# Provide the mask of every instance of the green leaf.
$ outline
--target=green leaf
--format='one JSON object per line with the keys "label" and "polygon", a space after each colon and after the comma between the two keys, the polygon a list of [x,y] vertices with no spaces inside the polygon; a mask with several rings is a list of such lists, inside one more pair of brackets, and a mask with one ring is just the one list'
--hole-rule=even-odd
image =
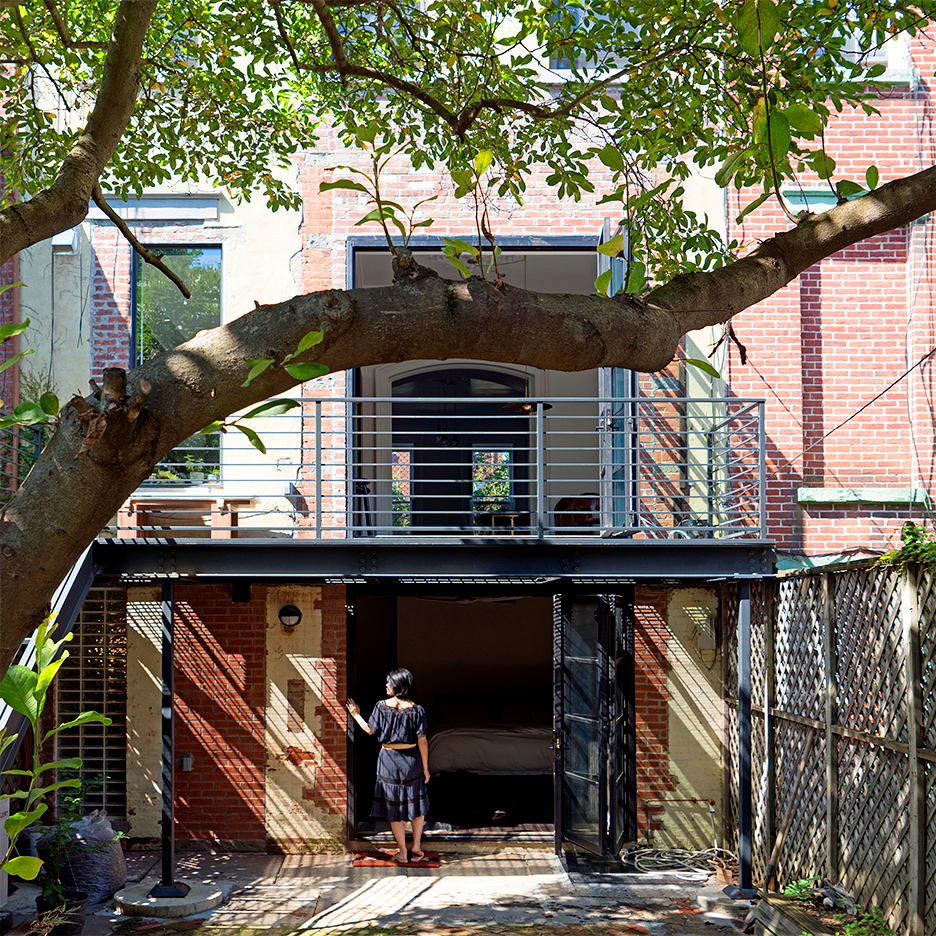
{"label": "green leaf", "polygon": [[262,416],[276,416],[281,415],[301,405],[297,400],[283,400],[279,399],[277,400],[269,401],[252,410],[240,418],[254,418]]}
{"label": "green leaf", "polygon": [[780,24],[780,15],[773,0],[744,0],[738,20],[739,43],[746,54],[756,57],[769,49],[773,42]]}
{"label": "green leaf", "polygon": [[310,363],[298,363],[286,365],[285,369],[287,373],[295,379],[303,382],[321,377],[329,372],[328,366],[317,362]]}
{"label": "green leaf", "polygon": [[613,276],[613,271],[609,269],[599,275],[596,279],[594,283],[595,292],[603,296],[607,296],[609,287]]}
{"label": "green leaf", "polygon": [[613,258],[621,257],[625,257],[628,245],[627,240],[623,232],[619,232],[609,240],[598,246],[597,252]]}
{"label": "green leaf", "polygon": [[2,865],[2,870],[13,876],[26,880],[34,880],[37,876],[43,864],[42,860],[38,858],[29,856],[18,856],[9,860]]}
{"label": "green leaf", "polygon": [[42,409],[47,415],[54,416],[58,413],[60,406],[58,398],[52,391],[44,393],[40,396],[39,404]]}
{"label": "green leaf", "polygon": [[216,420],[201,430],[199,434],[206,434],[217,431],[222,430],[225,425],[224,420]]}
{"label": "green leaf", "polygon": [[786,107],[783,111],[791,127],[801,133],[812,136],[821,132],[823,124],[820,118],[811,108],[798,104],[793,104]]}
{"label": "green leaf", "polygon": [[14,839],[26,828],[38,820],[47,810],[47,804],[41,803],[32,811],[27,813],[21,812],[17,812],[9,816],[4,823],[4,828],[10,839]]}
{"label": "green leaf", "polygon": [[78,757],[41,764],[37,767],[35,773],[39,774],[46,771],[63,769],[70,770],[77,770],[81,768],[82,764],[82,759]]}
{"label": "green leaf", "polygon": [[275,362],[271,359],[256,359],[254,360],[248,360],[245,362],[251,365],[251,369],[245,381],[241,385],[243,388],[249,386],[251,382],[271,365]]}
{"label": "green leaf", "polygon": [[867,168],[866,173],[866,180],[868,188],[872,190],[876,188],[879,180],[879,173],[876,166],[872,165]]}
{"label": "green leaf", "polygon": [[0,372],[5,370],[26,356],[26,355],[34,353],[34,349],[29,349],[13,356],[0,364]]}
{"label": "green leaf", "polygon": [[100,723],[106,725],[111,725],[113,720],[94,711],[89,710],[81,713],[74,719],[64,723],[57,725],[48,731],[44,736],[43,741],[47,740],[59,732],[66,729],[82,725],[88,723]]}
{"label": "green leaf", "polygon": [[472,275],[467,266],[455,256],[447,254],[448,260],[465,278],[468,278]]}
{"label": "green leaf", "polygon": [[339,180],[321,182],[319,185],[319,193],[336,189],[352,190],[362,192],[369,195],[372,193],[363,184],[347,179],[337,179]]}
{"label": "green leaf", "polygon": [[770,192],[764,192],[741,210],[736,219],[736,223],[740,223],[748,214],[755,210],[767,200],[772,193]]}
{"label": "green leaf", "polygon": [[376,137],[380,126],[376,121],[371,121],[366,126],[358,128],[355,133],[356,140],[360,143],[372,143]]}
{"label": "green leaf", "polygon": [[295,352],[295,356],[300,355],[309,348],[321,343],[324,337],[324,332],[314,330],[309,332],[302,338],[298,344]]}
{"label": "green leaf", "polygon": [[0,681],[0,699],[16,711],[24,715],[33,723],[38,718],[39,710],[35,694],[38,676],[33,670],[14,663]]}
{"label": "green leaf", "polygon": [[750,152],[753,147],[748,147],[728,157],[716,173],[714,179],[716,183],[719,187],[724,188],[729,184],[735,172]]}
{"label": "green leaf", "polygon": [[626,168],[623,157],[617,148],[609,144],[597,153],[597,155],[600,161],[607,167],[619,172],[623,172]]}
{"label": "green leaf", "polygon": [[[451,260],[452,256],[457,256],[462,253],[467,253],[474,258],[477,259],[479,255],[479,251],[477,247],[465,241],[455,238],[445,238],[445,245],[442,250]],[[447,249],[451,247],[451,251]]]}
{"label": "green leaf", "polygon": [[51,662],[44,666],[38,675],[35,694],[38,699],[43,697],[51,682],[61,666],[67,658],[69,654],[65,653],[58,659]]}
{"label": "green leaf", "polygon": [[791,137],[789,121],[783,113],[774,111],[770,114],[768,123],[769,127],[771,151],[775,161],[779,161],[785,158],[789,151],[791,143]]}
{"label": "green leaf", "polygon": [[626,293],[633,294],[639,293],[645,284],[646,278],[646,268],[644,263],[637,261],[630,263],[630,269],[625,290]]}
{"label": "green leaf", "polygon": [[820,150],[813,153],[809,160],[810,163],[820,179],[828,179],[834,172],[836,165],[835,160]]}
{"label": "green leaf", "polygon": [[721,377],[720,373],[707,361],[699,359],[685,359],[685,363],[701,370],[710,376],[717,379]]}
{"label": "green leaf", "polygon": [[[0,344],[17,335],[21,334],[30,325],[30,321],[27,317],[23,322],[10,324],[0,325]],[[14,286],[23,286],[23,283],[11,284],[0,289],[1,293]]]}
{"label": "green leaf", "polygon": [[477,176],[483,175],[493,162],[493,151],[485,149],[478,152],[474,160],[474,168]]}
{"label": "green leaf", "polygon": [[865,192],[865,188],[856,182],[849,180],[842,180],[836,183],[836,190],[839,196],[843,198],[849,198],[861,194]]}
{"label": "green leaf", "polygon": [[255,448],[263,454],[266,454],[267,450],[262,441],[257,433],[247,427],[236,424],[236,428],[244,434]]}

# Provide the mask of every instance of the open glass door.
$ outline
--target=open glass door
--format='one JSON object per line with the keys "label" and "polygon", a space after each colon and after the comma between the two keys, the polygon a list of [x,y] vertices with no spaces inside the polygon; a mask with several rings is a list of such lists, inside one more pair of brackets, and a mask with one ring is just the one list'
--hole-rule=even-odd
{"label": "open glass door", "polygon": [[555,820],[557,853],[564,840],[603,856],[617,854],[624,841],[636,839],[636,805],[633,700],[633,620],[631,596],[557,596],[555,611],[554,669],[555,687]]}

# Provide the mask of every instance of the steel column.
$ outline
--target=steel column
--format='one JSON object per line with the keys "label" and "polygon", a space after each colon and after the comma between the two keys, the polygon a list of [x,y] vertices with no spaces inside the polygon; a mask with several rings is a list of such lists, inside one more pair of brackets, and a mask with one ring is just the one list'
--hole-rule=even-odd
{"label": "steel column", "polygon": [[753,881],[752,833],[753,829],[751,766],[752,719],[751,636],[751,584],[749,580],[740,580],[739,585],[738,622],[738,690],[739,720],[738,724],[739,740],[738,788],[739,834],[739,884],[742,891],[751,890]]}
{"label": "steel column", "polygon": [[173,789],[174,763],[174,587],[172,579],[162,581],[161,615],[162,619],[162,877],[160,883],[153,887],[149,894],[150,897],[183,897],[189,892],[189,886],[175,883],[174,838],[174,793]]}

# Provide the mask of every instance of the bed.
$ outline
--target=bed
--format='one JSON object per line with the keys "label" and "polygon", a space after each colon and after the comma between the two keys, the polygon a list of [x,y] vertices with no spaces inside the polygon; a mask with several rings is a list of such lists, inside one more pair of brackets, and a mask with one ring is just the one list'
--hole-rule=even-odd
{"label": "bed", "polygon": [[438,699],[434,710],[434,727],[429,733],[429,767],[432,774],[461,771],[491,776],[552,774],[554,759],[549,704],[541,705],[532,704],[527,700],[495,700],[479,703],[476,699],[448,696]]}

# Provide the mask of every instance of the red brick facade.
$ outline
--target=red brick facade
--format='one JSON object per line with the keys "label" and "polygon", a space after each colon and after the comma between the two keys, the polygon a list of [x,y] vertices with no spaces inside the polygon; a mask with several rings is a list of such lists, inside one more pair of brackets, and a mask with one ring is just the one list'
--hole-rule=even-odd
{"label": "red brick facade", "polygon": [[[767,397],[768,532],[781,551],[818,555],[860,549],[880,550],[906,519],[922,519],[924,508],[877,502],[843,505],[797,503],[798,488],[922,488],[934,492],[933,429],[933,360],[929,360],[862,412],[854,415],[934,347],[933,258],[928,248],[934,221],[925,219],[829,256],[775,296],[733,319],[734,331],[747,350],[748,363],[742,366],[734,349],[731,353],[730,386],[735,395]],[[827,151],[837,161],[836,179],[847,178],[863,183],[868,165],[877,165],[882,183],[917,170],[932,161],[932,76],[936,59],[932,44],[911,42],[911,54],[921,77],[919,85],[895,84],[875,101],[881,116],[868,117],[859,111],[847,111],[834,119],[826,135]],[[756,242],[789,225],[778,209],[763,208],[730,233],[741,242]],[[730,191],[729,219],[757,193]],[[801,181],[807,194],[827,188],[829,184],[805,174]]]}

